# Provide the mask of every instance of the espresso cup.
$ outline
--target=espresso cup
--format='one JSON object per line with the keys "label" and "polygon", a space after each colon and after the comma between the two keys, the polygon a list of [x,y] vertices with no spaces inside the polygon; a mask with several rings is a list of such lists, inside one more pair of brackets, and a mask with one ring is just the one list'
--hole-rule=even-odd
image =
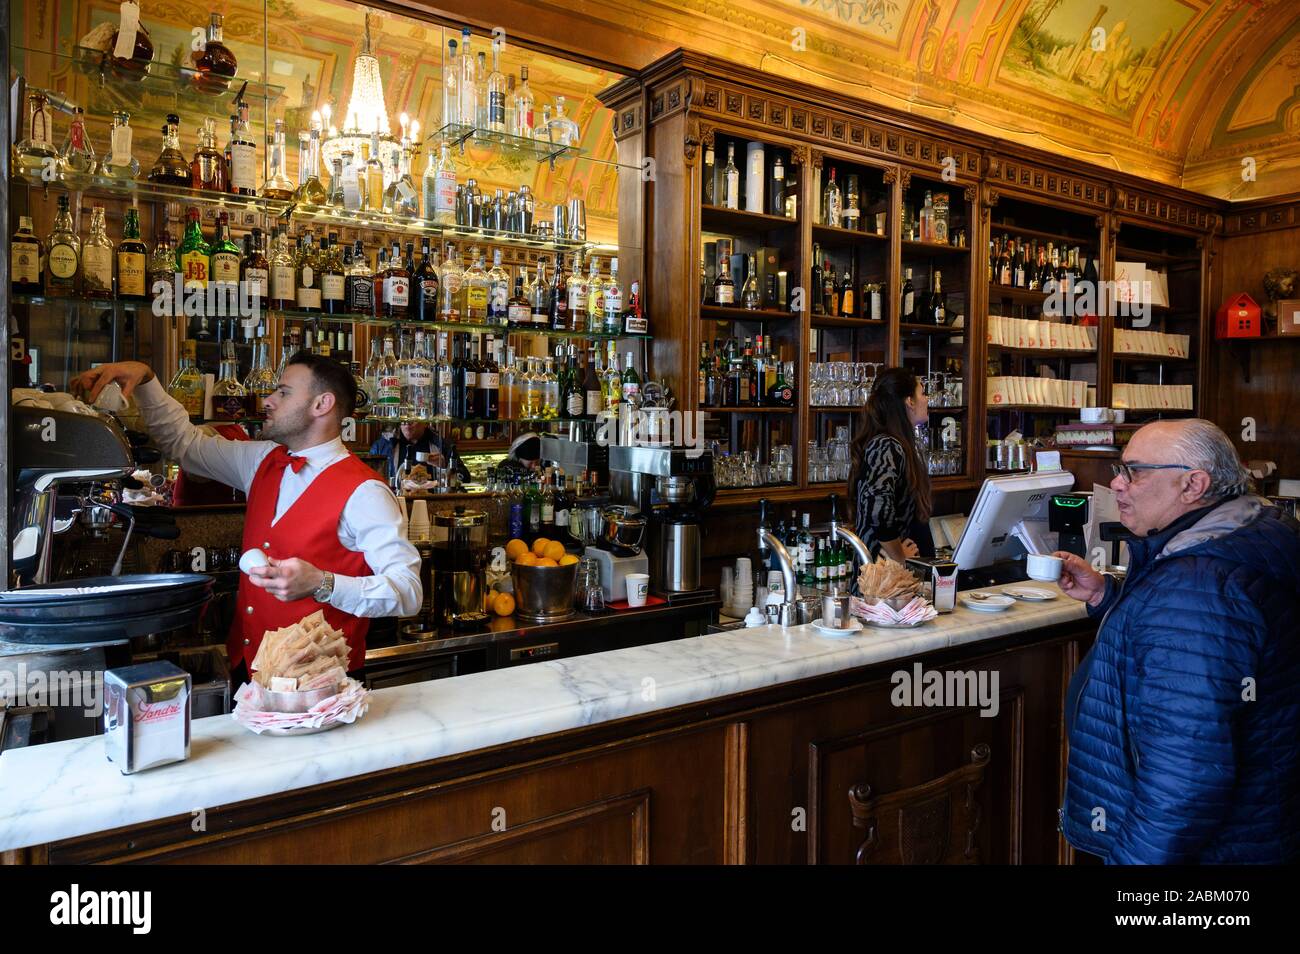
{"label": "espresso cup", "polygon": [[1043,554],[1029,554],[1027,558],[1027,575],[1033,580],[1045,582],[1055,582],[1060,579],[1063,567],[1063,560],[1055,556]]}

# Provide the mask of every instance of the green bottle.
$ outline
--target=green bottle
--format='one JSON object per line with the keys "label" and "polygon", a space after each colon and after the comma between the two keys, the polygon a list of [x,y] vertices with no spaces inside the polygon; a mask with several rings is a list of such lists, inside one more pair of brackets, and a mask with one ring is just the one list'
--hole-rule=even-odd
{"label": "green bottle", "polygon": [[206,289],[209,281],[210,247],[203,237],[200,222],[200,214],[198,209],[192,207],[187,210],[187,226],[181,242],[177,249],[177,269],[181,274],[184,289],[195,288]]}

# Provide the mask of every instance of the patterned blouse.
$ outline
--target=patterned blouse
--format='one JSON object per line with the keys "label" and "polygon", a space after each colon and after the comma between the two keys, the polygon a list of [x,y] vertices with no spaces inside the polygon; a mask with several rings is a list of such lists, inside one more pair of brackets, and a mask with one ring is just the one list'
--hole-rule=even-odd
{"label": "patterned blouse", "polygon": [[905,536],[917,513],[917,505],[907,482],[905,464],[907,449],[896,439],[884,433],[872,438],[865,447],[863,459],[859,466],[856,493],[856,532],[868,547],[874,558],[879,556],[881,542]]}

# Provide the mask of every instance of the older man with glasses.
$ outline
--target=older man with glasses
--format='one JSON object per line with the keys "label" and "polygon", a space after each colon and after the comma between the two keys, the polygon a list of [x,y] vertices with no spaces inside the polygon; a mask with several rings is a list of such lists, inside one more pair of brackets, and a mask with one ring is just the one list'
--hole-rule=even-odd
{"label": "older man with glasses", "polygon": [[1097,640],[1076,671],[1067,692],[1066,715],[1070,754],[1061,829],[1072,846],[1114,863],[1285,863],[1300,860],[1300,527],[1262,498],[1249,494],[1249,479],[1227,435],[1207,420],[1150,423],[1133,436],[1112,481],[1123,525],[1136,536],[1129,545],[1130,563],[1123,582],[1099,573],[1076,555],[1057,553],[1066,562],[1060,586],[1101,620]]}

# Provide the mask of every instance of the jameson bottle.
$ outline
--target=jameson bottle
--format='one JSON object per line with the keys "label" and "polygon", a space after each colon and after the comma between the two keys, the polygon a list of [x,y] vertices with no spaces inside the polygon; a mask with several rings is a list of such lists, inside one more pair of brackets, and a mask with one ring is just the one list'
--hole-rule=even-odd
{"label": "jameson bottle", "polygon": [[116,251],[116,261],[119,299],[141,301],[148,298],[146,284],[148,251],[140,236],[139,210],[135,208],[126,209],[123,231],[123,238]]}
{"label": "jameson bottle", "polygon": [[218,213],[216,233],[210,249],[209,280],[223,290],[238,288],[241,258],[241,248],[230,235],[228,213],[223,211]]}

